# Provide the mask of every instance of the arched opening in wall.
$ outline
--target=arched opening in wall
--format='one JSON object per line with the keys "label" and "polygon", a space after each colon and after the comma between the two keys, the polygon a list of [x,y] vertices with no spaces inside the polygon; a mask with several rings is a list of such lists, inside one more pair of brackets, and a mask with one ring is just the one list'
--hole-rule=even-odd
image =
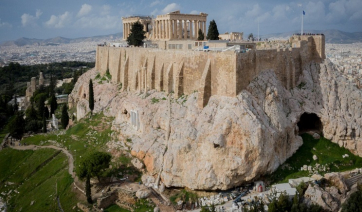
{"label": "arched opening in wall", "polygon": [[321,133],[323,129],[323,126],[321,121],[319,117],[314,113],[303,113],[300,118],[299,123],[298,121],[299,134],[301,134],[309,131],[313,131],[319,133]]}

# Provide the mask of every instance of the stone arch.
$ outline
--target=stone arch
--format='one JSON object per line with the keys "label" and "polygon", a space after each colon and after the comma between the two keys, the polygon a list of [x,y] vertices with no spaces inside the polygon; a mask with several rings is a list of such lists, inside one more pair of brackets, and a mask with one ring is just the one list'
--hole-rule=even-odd
{"label": "stone arch", "polygon": [[321,121],[319,117],[314,113],[306,113],[306,112],[301,115],[301,116],[298,123],[297,123],[299,130],[299,134],[310,131],[312,131],[320,133],[323,131],[323,126]]}

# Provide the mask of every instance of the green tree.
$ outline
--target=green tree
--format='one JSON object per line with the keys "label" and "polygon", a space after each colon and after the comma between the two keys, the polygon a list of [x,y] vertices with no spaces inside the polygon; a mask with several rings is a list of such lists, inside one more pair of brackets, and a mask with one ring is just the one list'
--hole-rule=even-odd
{"label": "green tree", "polygon": [[100,176],[103,171],[109,167],[109,164],[111,160],[111,155],[107,153],[96,151],[98,152],[93,152],[85,156],[81,161],[76,173],[81,180],[86,180],[86,189],[85,187],[87,200],[90,203],[92,203],[91,192],[91,188],[90,179],[93,177],[97,177],[99,182],[100,180]]}
{"label": "green tree", "polygon": [[254,41],[254,37],[252,33],[251,32],[248,36],[248,40],[250,41]]}
{"label": "green tree", "polygon": [[213,21],[210,21],[210,24],[208,29],[207,38],[209,40],[219,40],[219,34],[217,26],[215,20],[211,20]]}
{"label": "green tree", "polygon": [[351,212],[349,211],[358,212],[362,212],[362,185],[359,184],[357,188],[358,188],[358,191],[354,192],[347,200],[342,206],[342,212]]}
{"label": "green tree", "polygon": [[54,93],[52,93],[50,100],[50,114],[55,114],[55,111],[57,108],[58,107],[57,100]]}
{"label": "green tree", "polygon": [[25,126],[24,124],[25,122],[23,118],[23,114],[19,112],[20,113],[16,113],[14,119],[11,120],[9,124],[9,132],[12,137],[19,139],[21,138],[24,132]]}
{"label": "green tree", "polygon": [[198,31],[198,36],[197,40],[202,41],[200,40],[204,40],[204,34],[200,28]]}
{"label": "green tree", "polygon": [[46,123],[46,119],[45,114],[44,112],[43,119],[43,133],[46,133],[47,132]]}
{"label": "green tree", "polygon": [[67,105],[65,103],[62,108],[62,110],[61,123],[63,128],[66,129],[67,126],[69,122],[69,117],[67,109]]}
{"label": "green tree", "polygon": [[39,120],[41,120],[44,112],[45,103],[46,97],[47,99],[47,94],[45,93],[40,93],[35,96],[34,101],[36,102],[38,114]]}
{"label": "green tree", "polygon": [[92,79],[90,79],[89,86],[89,109],[91,110],[91,114],[93,113],[94,105],[94,97],[93,86]]}
{"label": "green tree", "polygon": [[29,106],[25,112],[26,117],[26,121],[35,120],[37,119],[37,112],[34,107],[32,103],[31,102],[30,108]]}
{"label": "green tree", "polygon": [[289,198],[285,193],[281,193],[278,200],[277,205],[280,211],[290,211],[291,209],[292,203],[289,199]]}
{"label": "green tree", "polygon": [[145,33],[147,32],[143,31],[143,25],[139,22],[135,22],[132,26],[132,28],[128,37],[127,40],[128,45],[139,46],[143,45],[143,41],[146,37],[145,36]]}

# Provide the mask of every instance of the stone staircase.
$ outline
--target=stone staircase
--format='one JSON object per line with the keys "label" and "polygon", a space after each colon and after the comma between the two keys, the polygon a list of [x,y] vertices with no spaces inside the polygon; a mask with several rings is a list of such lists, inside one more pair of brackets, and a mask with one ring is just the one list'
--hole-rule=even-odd
{"label": "stone staircase", "polygon": [[350,188],[355,184],[361,181],[362,181],[362,174],[358,174],[352,177],[347,179],[346,182],[347,186]]}

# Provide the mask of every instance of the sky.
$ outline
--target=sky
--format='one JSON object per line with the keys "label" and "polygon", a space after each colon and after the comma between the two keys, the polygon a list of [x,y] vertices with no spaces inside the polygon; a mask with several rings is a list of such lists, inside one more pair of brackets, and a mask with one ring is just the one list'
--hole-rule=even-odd
{"label": "sky", "polygon": [[304,31],[315,30],[335,29],[350,32],[362,32],[362,0],[322,0],[318,1],[304,0],[256,0],[252,1],[238,0],[122,0],[6,0],[0,0],[0,42],[17,39],[23,37],[45,39],[59,36],[70,38],[85,37],[118,33],[122,32],[122,17],[134,15],[144,15],[155,16],[177,10],[182,12],[196,14],[203,12],[208,14],[207,21],[215,20],[220,34],[227,32],[244,32],[244,38],[250,33],[258,35],[258,22],[260,35],[266,34],[288,32],[302,29],[301,25],[303,10],[305,11],[304,22]]}

